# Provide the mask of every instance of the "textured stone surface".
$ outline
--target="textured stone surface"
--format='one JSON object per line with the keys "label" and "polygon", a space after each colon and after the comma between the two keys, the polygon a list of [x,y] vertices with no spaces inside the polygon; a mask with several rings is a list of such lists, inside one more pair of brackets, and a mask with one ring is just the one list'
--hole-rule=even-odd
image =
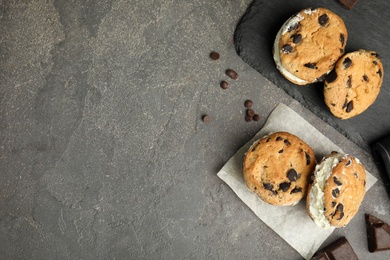
{"label": "textured stone surface", "polygon": [[[233,38],[235,26],[251,1],[153,1],[119,0],[76,1],[10,0],[0,2],[0,234],[0,254],[2,259],[248,259],[262,256],[266,259],[274,256],[299,258],[298,254],[254,215],[216,175],[225,162],[260,129],[267,116],[279,102],[291,103],[292,99],[244,62],[235,52]],[[261,118],[258,122],[246,123],[244,101],[250,98]],[[380,196],[380,212],[389,212],[383,186],[379,185],[370,192]],[[227,67],[236,70],[239,76],[235,82],[225,76]],[[210,60],[209,53],[214,50],[221,54],[219,61]],[[229,81],[229,89],[224,90],[219,87],[220,80]],[[207,113],[213,120],[205,125],[200,118]],[[366,210],[378,210],[374,205],[366,204]],[[324,125],[321,129],[333,131],[331,127]]]}

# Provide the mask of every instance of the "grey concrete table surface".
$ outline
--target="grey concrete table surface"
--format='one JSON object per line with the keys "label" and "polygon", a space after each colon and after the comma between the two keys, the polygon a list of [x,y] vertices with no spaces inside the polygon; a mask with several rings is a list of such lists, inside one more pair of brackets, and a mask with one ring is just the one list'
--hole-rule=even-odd
{"label": "grey concrete table surface", "polygon": [[[235,52],[232,39],[235,26],[251,1],[177,1],[98,0],[94,1],[10,0],[0,3],[0,259],[297,259],[299,255],[252,213],[216,175],[226,161],[259,130],[272,110],[279,102],[290,103],[292,99],[241,60]],[[261,116],[260,122],[247,123],[244,119],[245,109],[243,104],[246,99],[254,100],[254,108]],[[240,76],[235,82],[223,74],[227,68],[235,69]],[[208,56],[213,49],[221,54],[220,60],[212,61]],[[229,82],[229,89],[223,90],[218,86],[221,79]],[[209,114],[212,119],[208,125],[201,121],[202,114]],[[381,211],[389,210],[383,195],[380,200]],[[379,185],[371,192],[384,195],[383,187]],[[376,206],[367,202],[367,209],[374,211]]]}

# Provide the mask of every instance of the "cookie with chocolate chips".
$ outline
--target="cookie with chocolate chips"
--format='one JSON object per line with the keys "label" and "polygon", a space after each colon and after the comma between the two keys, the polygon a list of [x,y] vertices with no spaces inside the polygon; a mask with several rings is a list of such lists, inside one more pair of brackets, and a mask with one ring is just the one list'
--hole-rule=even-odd
{"label": "cookie with chocolate chips", "polygon": [[324,228],[335,227],[340,228],[348,224],[356,214],[365,195],[366,187],[366,173],[365,168],[358,159],[352,156],[336,152],[333,152],[322,160],[316,167],[308,190],[308,194],[306,198],[306,207],[309,215],[317,225]]}
{"label": "cookie with chocolate chips", "polygon": [[314,169],[316,162],[314,152],[311,147],[298,137],[290,133],[284,132],[275,132],[256,141],[250,148],[245,156],[243,167],[243,173],[244,179],[248,188],[255,193],[264,201],[273,205],[293,205],[299,202],[306,194],[309,178]]}
{"label": "cookie with chocolate chips", "polygon": [[373,51],[361,50],[345,54],[336,64],[335,68],[327,77],[324,83],[324,100],[333,115],[341,119],[349,119],[362,113],[373,104],[379,94],[383,80],[384,72],[382,64],[378,54]]}
{"label": "cookie with chocolate chips", "polygon": [[348,33],[345,25],[343,21],[338,15],[327,9],[323,8],[311,8],[303,10],[296,14],[286,21],[277,34],[274,44],[273,49],[274,60],[277,68],[285,78],[298,85],[305,85],[320,81],[324,81],[325,77],[334,67],[337,61],[344,53],[348,37]]}

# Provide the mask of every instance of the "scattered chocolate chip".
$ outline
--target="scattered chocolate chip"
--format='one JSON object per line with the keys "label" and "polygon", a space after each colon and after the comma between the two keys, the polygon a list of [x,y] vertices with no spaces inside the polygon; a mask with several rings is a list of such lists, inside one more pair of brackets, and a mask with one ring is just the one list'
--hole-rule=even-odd
{"label": "scattered chocolate chip", "polygon": [[380,69],[376,72],[378,73],[381,78],[382,76],[382,71]]}
{"label": "scattered chocolate chip", "polygon": [[318,20],[318,21],[321,26],[325,26],[328,22],[329,20],[329,16],[328,18],[327,14],[324,14],[320,16]]}
{"label": "scattered chocolate chip", "polygon": [[357,173],[354,173],[354,177],[357,178],[358,178],[358,177]]}
{"label": "scattered chocolate chip", "polygon": [[226,75],[232,79],[236,80],[238,77],[238,76],[237,72],[232,69],[227,69],[226,71]]}
{"label": "scattered chocolate chip", "polygon": [[342,184],[343,183],[339,181],[335,175],[333,178],[333,181],[337,184],[335,185],[341,186]]}
{"label": "scattered chocolate chip", "polygon": [[298,187],[295,187],[295,188],[291,190],[290,194],[301,192],[302,192],[302,188]]}
{"label": "scattered chocolate chip", "polygon": [[310,155],[305,152],[306,161],[306,165],[310,165],[311,159]]}
{"label": "scattered chocolate chip", "polygon": [[350,166],[352,162],[350,159],[349,159],[346,164],[346,167]]}
{"label": "scattered chocolate chip", "polygon": [[263,183],[263,186],[265,189],[270,191],[273,190],[273,185],[269,183]]}
{"label": "scattered chocolate chip", "polygon": [[343,204],[339,203],[336,208],[337,211],[342,212],[343,212],[344,209]]}
{"label": "scattered chocolate chip", "polygon": [[342,46],[344,46],[345,41],[345,37],[344,34],[341,33],[340,36],[340,41]]}
{"label": "scattered chocolate chip", "polygon": [[253,117],[254,122],[255,121],[259,121],[260,120],[260,116],[257,114],[256,113]]}
{"label": "scattered chocolate chip", "polygon": [[378,63],[375,59],[373,62],[374,65],[378,65]]}
{"label": "scattered chocolate chip", "polygon": [[352,111],[353,109],[353,102],[351,99],[351,101],[347,103],[346,113],[347,112],[348,113]]}
{"label": "scattered chocolate chip", "polygon": [[333,70],[327,75],[326,80],[329,84],[330,83],[336,80],[337,78],[337,73]]}
{"label": "scattered chocolate chip", "polygon": [[335,199],[336,198],[340,195],[340,191],[337,187],[336,189],[333,189],[332,191],[332,195]]}
{"label": "scattered chocolate chip", "polygon": [[296,181],[298,179],[298,175],[296,171],[294,170],[296,169],[290,169],[287,173],[287,178],[291,181]]}
{"label": "scattered chocolate chip", "polygon": [[220,58],[220,54],[217,52],[214,51],[210,53],[210,58],[213,60],[218,60]]}
{"label": "scattered chocolate chip", "polygon": [[277,152],[279,153],[283,153],[284,150],[282,149]]}
{"label": "scattered chocolate chip", "polygon": [[255,113],[253,109],[250,108],[246,110],[246,115],[247,115],[252,118],[253,118],[253,117]]}
{"label": "scattered chocolate chip", "polygon": [[304,65],[304,66],[311,69],[316,69],[314,70],[318,69],[316,65],[316,63],[307,63],[305,64]]}
{"label": "scattered chocolate chip", "polygon": [[247,108],[251,108],[253,104],[253,101],[251,100],[246,100],[244,104],[245,107]]}
{"label": "scattered chocolate chip", "polygon": [[297,29],[300,25],[299,23],[296,23],[294,24],[288,28],[288,32],[290,32]]}
{"label": "scattered chocolate chip", "polygon": [[283,49],[281,49],[283,53],[291,53],[293,49],[293,47],[291,45],[287,44],[286,44],[281,48]]}
{"label": "scattered chocolate chip", "polygon": [[265,141],[268,142],[272,139],[270,138],[269,138]]}
{"label": "scattered chocolate chip", "polygon": [[363,80],[367,82],[369,81],[369,79],[367,75],[363,75]]}
{"label": "scattered chocolate chip", "polygon": [[356,4],[357,0],[339,0],[340,3],[345,7],[350,10],[352,9],[355,4]]}
{"label": "scattered chocolate chip", "polygon": [[336,202],[334,201],[332,201],[331,206],[332,204],[332,208],[336,206]]}
{"label": "scattered chocolate chip", "polygon": [[292,144],[286,139],[285,138],[284,142],[287,146]]}
{"label": "scattered chocolate chip", "polygon": [[211,116],[207,115],[204,115],[202,118],[203,122],[207,124],[211,122]]}
{"label": "scattered chocolate chip", "polygon": [[326,78],[328,74],[326,73],[323,74],[323,75],[318,78],[317,79],[318,82],[323,82]]}
{"label": "scattered chocolate chip", "polygon": [[345,69],[349,68],[352,64],[352,60],[351,59],[347,57],[347,58],[344,59],[343,63],[344,69]]}
{"label": "scattered chocolate chip", "polygon": [[247,115],[245,115],[245,121],[247,122],[251,122],[253,119],[254,118]]}
{"label": "scattered chocolate chip", "polygon": [[348,79],[346,83],[346,85],[349,89],[351,86],[351,76],[348,76]]}
{"label": "scattered chocolate chip", "polygon": [[279,189],[283,191],[284,192],[286,192],[290,187],[291,183],[289,182],[284,182],[279,185]]}
{"label": "scattered chocolate chip", "polygon": [[331,104],[334,108],[336,105],[335,103],[331,103]]}
{"label": "scattered chocolate chip", "polygon": [[372,52],[371,55],[376,57],[379,58],[380,56],[378,53],[374,52]]}
{"label": "scattered chocolate chip", "polygon": [[283,140],[283,138],[279,136],[276,138],[276,142],[277,141]]}
{"label": "scattered chocolate chip", "polygon": [[339,218],[336,220],[341,220],[344,216],[344,212],[340,212]]}
{"label": "scattered chocolate chip", "polygon": [[298,44],[300,43],[302,39],[302,35],[300,34],[295,34],[291,36],[292,40],[294,44]]}
{"label": "scattered chocolate chip", "polygon": [[224,81],[221,81],[220,83],[220,87],[223,89],[228,89],[229,85],[228,82]]}

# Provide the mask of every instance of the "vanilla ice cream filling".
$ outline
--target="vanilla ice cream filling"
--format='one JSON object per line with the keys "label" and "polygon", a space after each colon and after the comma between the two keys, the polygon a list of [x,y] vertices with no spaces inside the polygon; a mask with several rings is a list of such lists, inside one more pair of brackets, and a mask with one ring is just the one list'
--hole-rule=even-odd
{"label": "vanilla ice cream filling", "polygon": [[315,179],[311,190],[309,195],[310,197],[309,211],[315,223],[319,226],[323,228],[327,228],[332,227],[330,223],[326,218],[324,214],[324,192],[323,192],[326,181],[330,176],[334,167],[336,166],[345,155],[339,153],[335,153],[321,162],[321,163],[316,166],[314,174],[315,174]]}

